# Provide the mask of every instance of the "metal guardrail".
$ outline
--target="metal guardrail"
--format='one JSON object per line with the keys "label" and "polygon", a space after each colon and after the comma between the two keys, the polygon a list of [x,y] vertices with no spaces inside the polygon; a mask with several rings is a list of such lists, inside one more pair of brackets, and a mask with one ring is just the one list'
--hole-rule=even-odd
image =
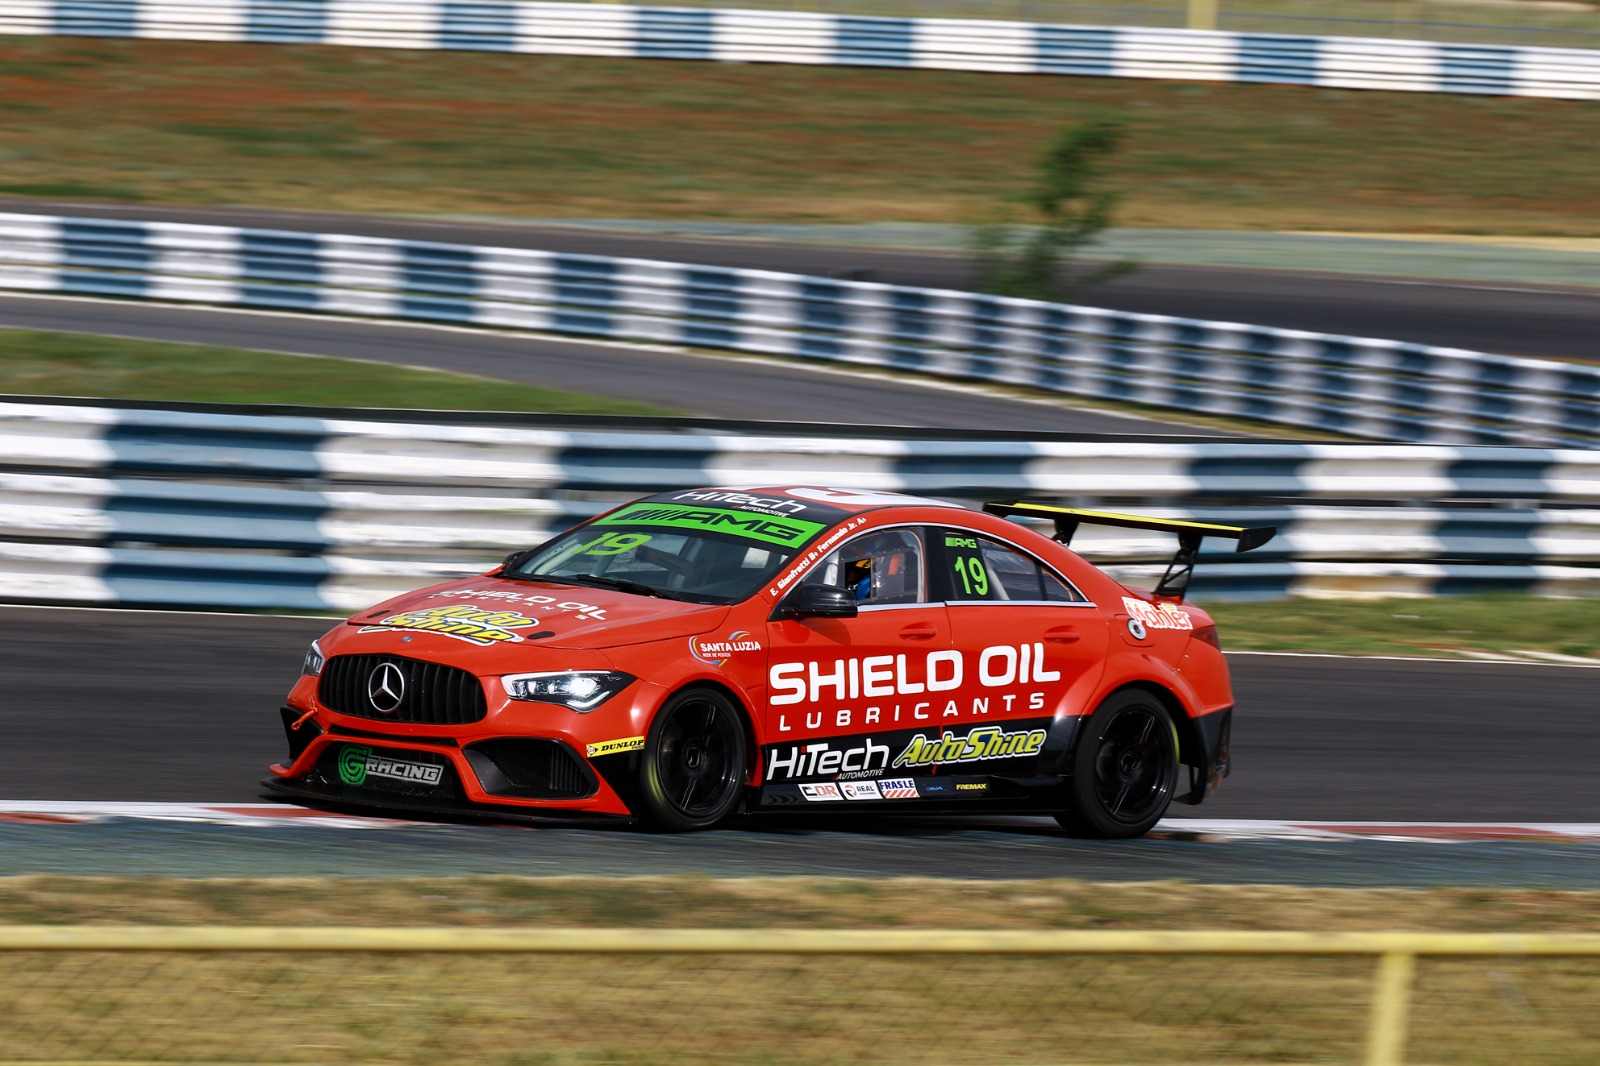
{"label": "metal guardrail", "polygon": [[1379,439],[1448,444],[1600,445],[1600,367],[1510,357],[1396,342],[771,272],[503,248],[210,226],[0,214],[0,289],[249,307],[436,322],[723,349],[881,368],[907,374],[973,380]]}
{"label": "metal guardrail", "polygon": [[[496,416],[485,424],[247,413],[248,408],[195,411],[44,402],[0,402],[0,598],[40,602],[347,611],[431,580],[483,572],[508,550],[525,547],[630,495],[705,484],[834,484],[971,500],[1016,493],[1282,526],[1277,542],[1247,557],[1209,552],[1193,586],[1198,600],[1292,595],[1405,595],[1501,590],[1573,595],[1600,593],[1600,451],[1375,445],[986,440],[971,434],[950,439],[870,437],[840,426],[835,437],[705,429],[626,431],[603,419],[593,430],[570,418],[562,429],[546,428],[538,416]],[[1074,547],[1131,581],[1151,581],[1166,547],[1137,533],[1094,529]]]}
{"label": "metal guardrail", "polygon": [[51,34],[428,49],[450,49],[571,55],[963,70],[988,72],[1282,83],[1342,88],[1600,99],[1600,51],[1195,30],[1036,24],[1027,22],[869,17],[808,12],[702,9],[578,3],[452,2],[448,0],[76,0],[27,0],[0,11],[0,34]]}
{"label": "metal guardrail", "polygon": [[[227,990],[229,1015],[242,1017],[264,1006],[253,985],[291,985],[290,973],[265,961],[278,956],[408,956],[411,972],[425,975],[452,957],[560,956],[569,964],[587,957],[657,959],[761,957],[784,961],[783,982],[793,982],[798,959],[849,959],[833,977],[840,982],[865,959],[936,959],[962,967],[976,960],[1132,957],[1369,958],[1375,960],[1366,1013],[1365,1066],[1398,1066],[1405,1061],[1418,959],[1600,959],[1600,935],[1471,933],[975,930],[376,928],[0,926],[1,988],[22,975],[47,982],[51,966],[40,958],[81,955],[97,961],[94,969],[75,968],[70,976],[79,993],[94,996],[95,1009],[63,1022],[53,996],[20,1000],[7,1015],[15,1033],[37,1032],[101,1062],[137,1057],[137,1033],[184,1027],[186,1011],[206,992],[194,983],[205,973],[203,964],[174,972],[175,979],[156,982],[159,994],[145,999],[135,989],[95,987],[113,981],[123,958],[138,957],[144,974],[157,973],[160,958],[252,955],[249,968],[235,972]],[[352,979],[317,988],[317,1012],[275,1016],[274,1031],[279,1040],[318,1020],[335,1040],[340,1036],[341,1012],[332,1010],[333,1026],[327,1029],[328,1006],[350,997],[394,998],[397,990],[388,982],[371,989]],[[781,1005],[791,1040],[827,1024],[830,996]],[[986,1061],[982,1026],[962,1029],[968,1061]],[[495,975],[478,968],[464,985],[469,996],[486,995]],[[507,1041],[524,1037],[515,1014],[494,1017]],[[925,991],[932,985],[926,970],[900,975]],[[1132,1008],[1126,1000],[1102,1015],[1097,1027],[1114,1027],[1116,1011]],[[207,1048],[228,1047],[228,1036],[212,1027]],[[1249,1023],[1238,1018],[1214,1022],[1203,1016],[1181,1021],[1240,1026]],[[387,1008],[391,1027],[405,1027],[392,1002]],[[265,1060],[278,1049],[256,1046],[249,1053]],[[1204,981],[1219,982],[1221,967],[1206,967]],[[450,984],[434,984],[434,997],[449,998]],[[661,1016],[646,1023],[663,1025],[668,1007],[660,1003]],[[542,968],[520,968],[526,982]],[[341,1061],[361,1061],[343,1049]],[[598,1045],[602,1036],[580,1027]],[[131,1028],[135,1041],[118,1041]]]}

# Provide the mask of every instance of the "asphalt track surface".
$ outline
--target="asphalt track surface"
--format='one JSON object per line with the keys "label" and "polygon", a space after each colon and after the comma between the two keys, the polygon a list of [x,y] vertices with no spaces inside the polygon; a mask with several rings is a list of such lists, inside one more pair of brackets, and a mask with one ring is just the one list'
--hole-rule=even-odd
{"label": "asphalt track surface", "polygon": [[[1081,294],[1081,303],[1121,310],[1400,340],[1532,357],[1594,357],[1594,338],[1600,334],[1600,302],[1593,289],[1464,283],[1303,272],[1204,267],[1150,266]],[[217,208],[170,208],[0,201],[0,209],[37,213],[172,221],[338,233],[622,256],[855,278],[916,286],[967,289],[971,283],[970,271],[959,257],[917,252],[603,233],[573,227],[373,218],[362,216]]]}
{"label": "asphalt track surface", "polygon": [[[1593,779],[1593,712],[1600,671],[1521,664],[1239,655],[1231,657],[1239,708],[1234,731],[1235,774],[1206,805],[1172,811],[1218,818],[1360,820],[1600,822],[1600,792]],[[280,757],[283,742],[277,712],[309,641],[333,624],[323,619],[0,607],[0,737],[0,799],[231,802],[255,800],[265,764]]]}
{"label": "asphalt track surface", "polygon": [[843,374],[785,363],[711,356],[698,357],[672,351],[474,330],[446,329],[307,316],[221,311],[129,302],[0,296],[0,327],[74,332],[356,359],[406,366],[442,369],[551,388],[651,403],[685,414],[720,418],[906,426],[961,430],[1000,429],[1037,432],[1099,434],[1195,432],[1173,415],[1159,421],[1070,406],[1070,402],[1028,402],[970,387],[914,383],[860,374]]}

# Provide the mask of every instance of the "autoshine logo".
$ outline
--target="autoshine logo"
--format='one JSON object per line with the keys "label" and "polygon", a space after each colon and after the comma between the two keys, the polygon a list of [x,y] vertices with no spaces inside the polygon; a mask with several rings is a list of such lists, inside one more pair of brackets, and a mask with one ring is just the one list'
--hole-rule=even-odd
{"label": "autoshine logo", "polygon": [[1044,729],[1007,732],[996,726],[977,727],[960,737],[947,733],[934,739],[918,733],[894,760],[892,767],[929,767],[937,765],[975,762],[1035,755],[1043,748],[1047,735]]}

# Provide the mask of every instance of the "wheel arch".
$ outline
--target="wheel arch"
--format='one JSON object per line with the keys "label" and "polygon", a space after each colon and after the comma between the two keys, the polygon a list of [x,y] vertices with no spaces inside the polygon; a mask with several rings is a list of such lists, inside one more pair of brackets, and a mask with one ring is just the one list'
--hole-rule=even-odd
{"label": "wheel arch", "polygon": [[1143,678],[1125,682],[1104,695],[1097,706],[1125,692],[1140,691],[1150,695],[1163,705],[1174,723],[1178,736],[1180,765],[1188,768],[1190,773],[1190,786],[1188,792],[1175,797],[1175,802],[1197,804],[1203,798],[1210,768],[1206,743],[1197,722],[1177,693],[1158,681]]}

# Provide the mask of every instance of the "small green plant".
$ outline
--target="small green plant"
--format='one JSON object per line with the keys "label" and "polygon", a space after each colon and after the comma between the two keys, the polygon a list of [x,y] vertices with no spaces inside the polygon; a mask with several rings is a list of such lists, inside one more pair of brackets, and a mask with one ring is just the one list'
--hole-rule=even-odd
{"label": "small green plant", "polygon": [[1084,287],[1126,273],[1137,265],[1124,261],[1079,268],[1074,262],[1111,224],[1118,196],[1106,186],[1106,164],[1122,143],[1123,127],[1116,120],[1096,120],[1061,131],[1039,161],[1037,180],[1022,202],[1038,215],[1038,221],[1029,225],[989,224],[974,228],[972,243],[981,289],[994,294],[1048,300],[1061,300]]}

